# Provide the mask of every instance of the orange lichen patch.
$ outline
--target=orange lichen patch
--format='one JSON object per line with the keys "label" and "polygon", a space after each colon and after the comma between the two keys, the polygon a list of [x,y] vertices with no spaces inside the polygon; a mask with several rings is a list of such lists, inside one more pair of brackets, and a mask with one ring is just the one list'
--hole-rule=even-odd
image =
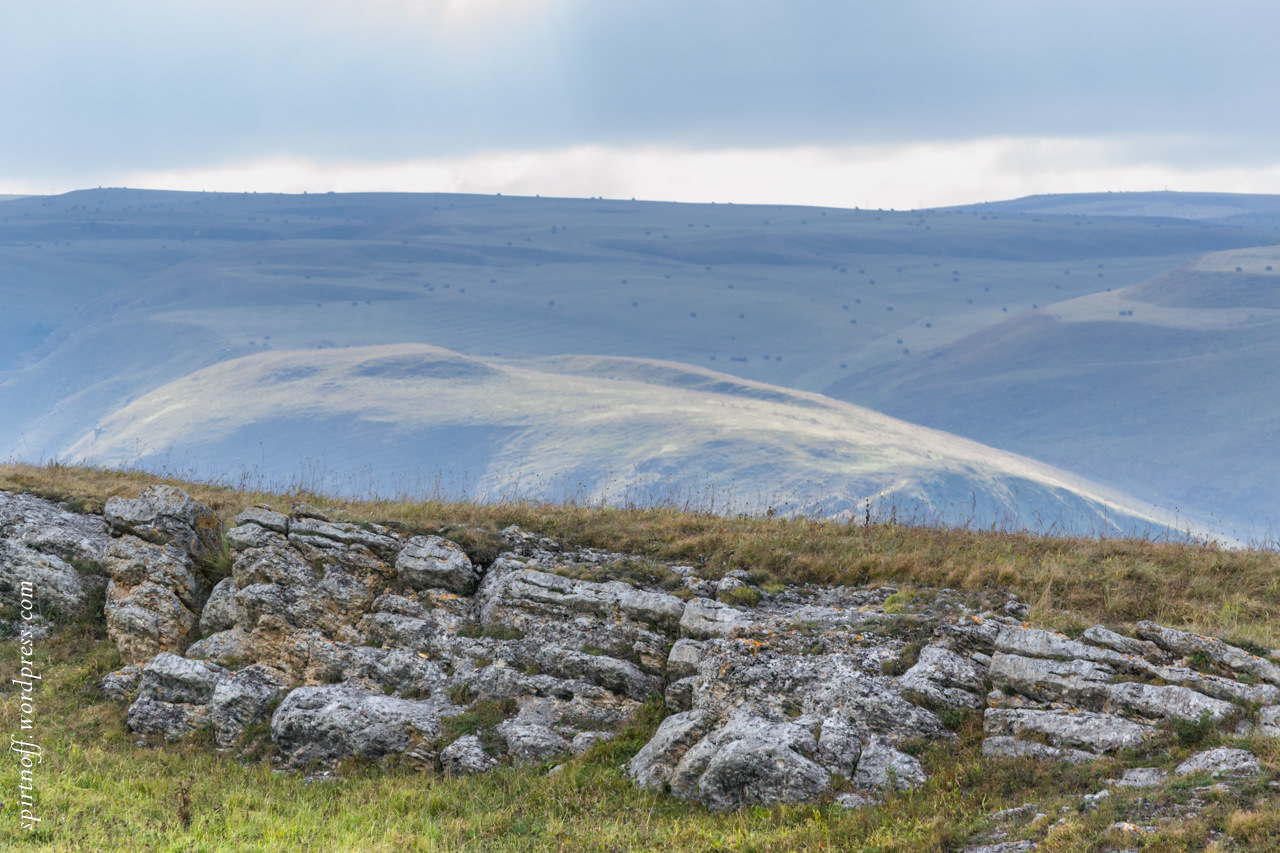
{"label": "orange lichen patch", "polygon": [[768,643],[758,640],[747,638],[735,639],[737,643],[749,646],[753,656],[758,656],[761,650],[767,650],[771,648]]}

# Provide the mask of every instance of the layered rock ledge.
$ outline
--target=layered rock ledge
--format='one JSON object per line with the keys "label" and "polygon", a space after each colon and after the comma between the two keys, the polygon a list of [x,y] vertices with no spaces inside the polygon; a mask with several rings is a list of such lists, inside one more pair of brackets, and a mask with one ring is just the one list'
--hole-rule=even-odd
{"label": "layered rock ledge", "polygon": [[553,763],[612,737],[651,704],[667,716],[625,769],[636,784],[723,810],[749,805],[837,798],[852,805],[927,781],[919,746],[948,738],[965,717],[981,717],[986,755],[1082,763],[1119,751],[1152,749],[1180,725],[1280,734],[1280,661],[1216,640],[1143,621],[1129,637],[1098,625],[1073,638],[1023,622],[1027,608],[1007,594],[759,584],[745,571],[707,579],[691,566],[646,565],[643,571],[611,572],[636,561],[598,550],[572,550],[512,527],[502,532],[503,552],[481,564],[450,539],[333,518],[300,503],[288,515],[265,506],[247,509],[223,532],[212,511],[173,487],[150,487],[134,500],[112,499],[103,518],[81,515],[31,497],[0,493],[0,586],[34,582],[60,619],[91,606],[93,589],[104,589],[106,628],[128,666],[104,678],[103,692],[128,701],[127,723],[138,734],[176,740],[209,729],[220,748],[236,751],[268,738],[286,767],[303,768],[353,757],[402,760],[427,772],[470,775],[509,763]]}

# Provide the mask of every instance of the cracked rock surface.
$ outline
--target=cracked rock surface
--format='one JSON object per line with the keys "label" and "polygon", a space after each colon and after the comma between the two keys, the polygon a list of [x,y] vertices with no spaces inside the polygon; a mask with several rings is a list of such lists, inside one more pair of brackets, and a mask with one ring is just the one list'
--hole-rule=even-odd
{"label": "cracked rock surface", "polygon": [[[88,600],[93,564],[103,568],[108,631],[128,666],[103,680],[104,693],[129,700],[128,726],[137,733],[175,740],[208,728],[220,748],[236,750],[268,737],[286,766],[394,757],[427,771],[467,776],[514,762],[550,766],[610,738],[648,707],[667,716],[624,769],[635,783],[723,811],[756,804],[837,800],[849,807],[928,782],[919,755],[928,743],[954,739],[958,720],[981,717],[985,755],[1080,763],[1125,750],[1148,750],[1175,725],[1280,732],[1280,664],[1217,640],[1142,622],[1131,637],[1097,625],[1073,638],[1023,622],[1026,606],[1003,594],[963,595],[950,590],[757,585],[748,571],[702,578],[697,567],[659,565],[595,549],[575,549],[513,527],[500,533],[500,548],[469,552],[445,534],[407,536],[398,528],[331,517],[302,504],[286,514],[266,507],[248,508],[223,532],[212,512],[178,489],[163,487],[109,502],[105,521],[28,497],[0,494],[0,584],[14,584],[39,568],[51,597],[70,610]],[[1251,754],[1225,748],[1194,756],[1176,774],[1204,772],[1228,780],[1259,772]],[[218,535],[233,549],[229,577],[210,576],[210,553]],[[1156,771],[1127,774],[1121,786],[1160,786],[1166,777]]]}

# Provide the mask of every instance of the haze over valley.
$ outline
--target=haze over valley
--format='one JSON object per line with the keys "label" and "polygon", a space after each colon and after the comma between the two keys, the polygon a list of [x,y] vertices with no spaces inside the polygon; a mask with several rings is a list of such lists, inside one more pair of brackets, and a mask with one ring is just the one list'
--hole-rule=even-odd
{"label": "haze over valley", "polygon": [[[911,211],[431,194],[231,194],[102,189],[0,203],[0,284],[7,309],[0,321],[0,452],[18,458],[197,468],[204,477],[246,468],[282,481],[306,465],[373,486],[444,480],[475,492],[555,484],[591,497],[637,495],[641,482],[733,491],[741,502],[807,504],[812,511],[849,513],[862,498],[916,502],[951,520],[1072,519],[1087,530],[1156,520],[1239,538],[1280,516],[1280,501],[1266,489],[1280,471],[1256,450],[1274,434],[1278,249],[1277,197],[1166,193],[1039,197],[966,207]],[[402,372],[376,369],[388,346],[409,347]],[[589,429],[580,412],[613,412]],[[798,416],[813,406],[824,413],[816,425]]]}

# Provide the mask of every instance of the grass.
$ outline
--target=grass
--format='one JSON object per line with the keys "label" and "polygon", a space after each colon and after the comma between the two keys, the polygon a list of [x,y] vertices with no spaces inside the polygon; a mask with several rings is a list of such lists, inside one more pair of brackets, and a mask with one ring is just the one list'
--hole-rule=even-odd
{"label": "grass", "polygon": [[[892,793],[880,804],[850,811],[828,804],[750,808],[724,815],[632,786],[621,768],[652,734],[666,710],[650,702],[637,720],[548,777],[545,767],[502,767],[486,777],[452,779],[398,765],[346,763],[331,780],[274,772],[268,747],[242,760],[193,743],[153,744],[124,729],[125,703],[103,698],[96,683],[122,663],[98,619],[86,617],[36,645],[40,673],[34,738],[45,750],[37,777],[37,812],[45,819],[35,836],[18,829],[16,761],[0,765],[6,849],[188,851],[252,850],[485,851],[736,851],[948,851],[973,843],[992,826],[991,813],[1031,802],[1049,819],[1014,821],[1009,838],[1035,838],[1046,851],[1121,849],[1202,851],[1222,832],[1253,849],[1275,849],[1280,835],[1280,803],[1268,785],[1280,767],[1280,742],[1269,738],[1233,739],[1214,731],[1170,731],[1154,756],[1125,755],[1080,767],[981,757],[981,725],[975,714],[947,720],[959,736],[954,742],[916,745],[932,780],[920,791]],[[311,495],[244,494],[207,485],[179,483],[226,518],[260,501],[284,509],[296,498],[367,521],[395,521],[403,532],[434,531],[457,524],[492,533],[511,523],[565,542],[697,565],[709,576],[740,567],[785,583],[891,583],[911,592],[898,599],[904,609],[919,605],[928,587],[949,586],[980,596],[1008,587],[1033,605],[1033,619],[1066,628],[1096,621],[1120,627],[1144,617],[1274,647],[1280,562],[1275,553],[1138,541],[1053,539],[1025,534],[683,514],[668,510],[626,511],[574,505],[353,503]],[[1225,796],[1194,793],[1203,780],[1186,779],[1156,792],[1117,790],[1093,812],[1078,809],[1083,796],[1100,790],[1126,766],[1174,766],[1194,751],[1229,742],[1250,747],[1267,770],[1261,779]],[[83,468],[7,466],[0,468],[0,485],[99,508],[110,495],[132,495],[153,477]],[[1164,823],[1154,835],[1127,840],[1107,828],[1134,809],[1177,807],[1196,796],[1207,800],[1203,812]],[[444,722],[449,737],[475,732],[485,740],[513,709],[494,702]],[[9,694],[0,703],[0,726],[18,732],[17,704]],[[8,674],[18,663],[18,645],[2,643],[0,661]]]}
{"label": "grass", "polygon": [[[879,805],[847,812],[831,804],[751,808],[721,816],[664,795],[636,790],[620,769],[649,737],[665,712],[660,702],[650,702],[637,720],[581,757],[566,760],[562,772],[547,777],[545,767],[501,768],[483,777],[452,779],[392,765],[348,763],[331,779],[308,781],[304,775],[275,773],[269,760],[240,761],[195,745],[138,746],[123,726],[124,704],[93,697],[84,690],[120,661],[109,641],[81,633],[48,644],[40,701],[41,741],[47,756],[38,776],[38,812],[46,821],[34,837],[19,834],[12,802],[3,807],[10,831],[7,849],[181,851],[259,850],[476,851],[753,851],[940,851],[958,849],[989,828],[991,812],[1031,802],[1065,824],[1038,826],[1025,820],[1011,828],[1015,837],[1034,837],[1052,851],[1094,850],[1117,814],[1118,802],[1107,801],[1097,812],[1079,812],[1079,801],[1117,775],[1125,759],[1076,767],[980,757],[981,729],[976,717],[961,718],[956,743],[923,745],[919,755],[933,778],[921,791],[894,793]],[[1280,824],[1280,811],[1262,783],[1211,803],[1201,818],[1173,823],[1147,840],[1147,850],[1200,851],[1210,831],[1229,831],[1264,850]],[[451,734],[486,733],[513,710],[494,703],[446,722]],[[1173,802],[1191,799],[1196,779],[1158,795]],[[1274,741],[1250,743],[1271,768],[1279,757]],[[16,789],[16,765],[7,762],[0,774],[4,791]],[[1161,761],[1170,766],[1186,757],[1190,749],[1173,744]],[[0,722],[12,729],[16,723],[12,703],[5,703]],[[7,668],[14,664],[16,646],[7,643],[0,651]],[[1112,799],[1125,804],[1140,795],[1117,792]]]}
{"label": "grass", "polygon": [[1242,549],[1141,539],[1095,539],[898,524],[851,524],[803,518],[727,516],[687,512],[678,508],[620,509],[582,503],[550,504],[524,500],[486,504],[434,501],[348,501],[302,491],[285,495],[173,480],[135,471],[125,472],[78,466],[0,464],[0,489],[29,492],[91,511],[99,510],[110,496],[134,496],[143,485],[162,482],[180,485],[228,520],[247,507],[261,502],[286,512],[291,501],[302,500],[358,521],[391,522],[404,533],[432,533],[464,527],[493,554],[492,536],[510,524],[569,544],[631,554],[639,560],[691,564],[707,577],[738,569],[793,584],[887,584],[982,591],[994,588],[1009,589],[1032,605],[1031,619],[1071,633],[1096,622],[1124,629],[1143,619],[1221,637],[1254,648],[1280,648],[1280,553],[1273,550]]}

